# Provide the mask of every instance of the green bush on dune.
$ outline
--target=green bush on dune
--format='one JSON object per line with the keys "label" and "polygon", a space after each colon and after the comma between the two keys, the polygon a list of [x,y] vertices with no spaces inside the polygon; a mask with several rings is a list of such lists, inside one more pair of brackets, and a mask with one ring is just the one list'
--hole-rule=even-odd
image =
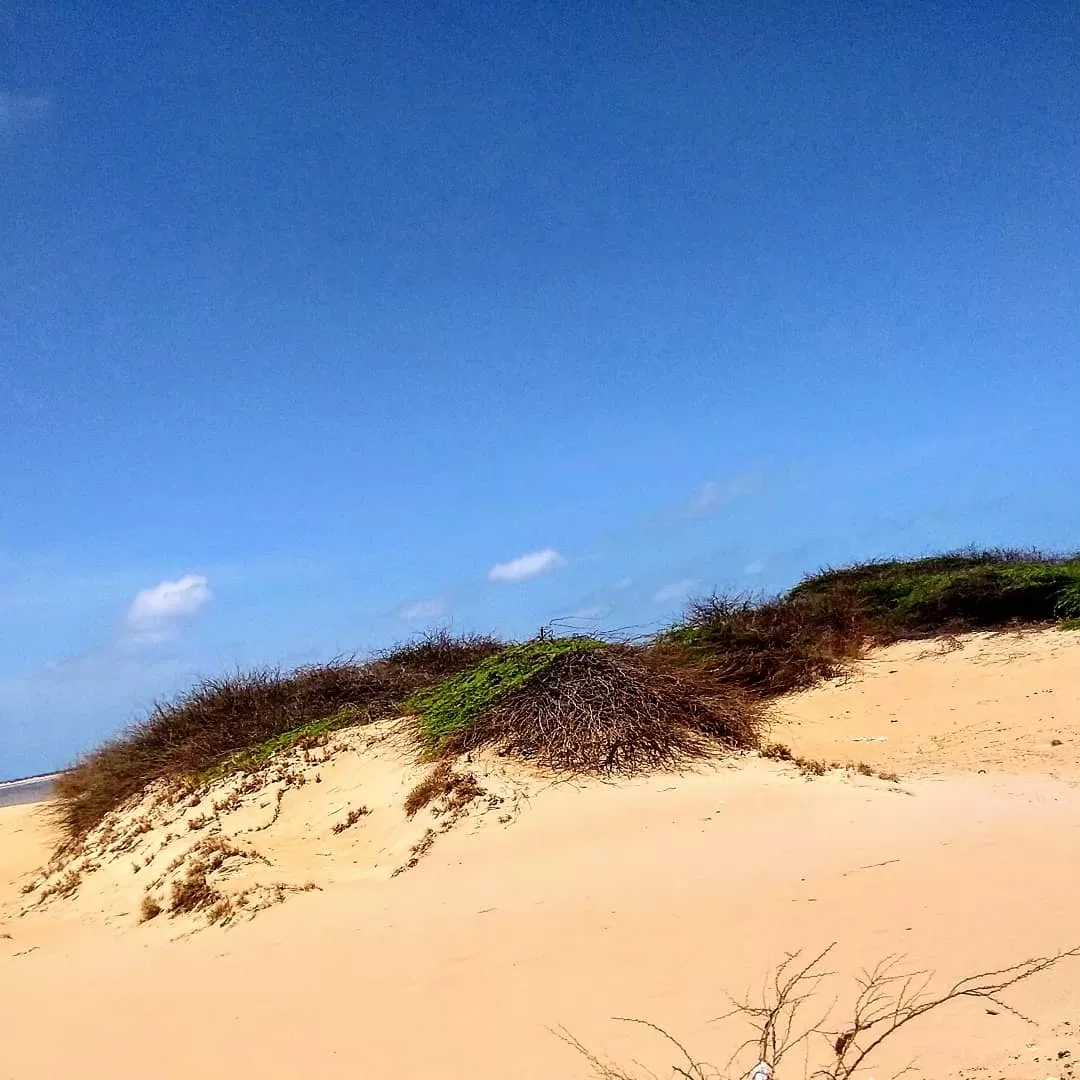
{"label": "green bush on dune", "polygon": [[658,643],[692,656],[721,683],[768,696],[803,689],[839,671],[869,643],[877,644],[949,633],[1061,622],[1062,627],[1080,626],[1080,556],[1048,556],[1030,551],[989,550],[960,552],[919,559],[873,561],[809,576],[783,596],[764,599],[716,596],[692,602],[683,621],[658,639]]}
{"label": "green bush on dune", "polygon": [[462,730],[475,722],[502,697],[521,688],[552,665],[557,659],[570,653],[599,648],[603,643],[589,637],[565,637],[561,638],[541,638],[508,647],[471,668],[432,687],[418,691],[405,700],[404,709],[418,717],[418,730],[421,742],[429,754],[436,755],[443,751]]}
{"label": "green bush on dune", "polygon": [[872,562],[809,577],[790,592],[789,599],[798,602],[815,598],[855,604],[869,635],[878,640],[894,640],[943,632],[1003,627],[1010,624],[1047,622],[1080,615],[1080,558],[1049,556],[1027,551],[992,550],[980,552],[965,552],[916,560]]}
{"label": "green bush on dune", "polygon": [[1080,580],[1066,586],[1058,595],[1054,613],[1066,623],[1073,623],[1080,622]]}

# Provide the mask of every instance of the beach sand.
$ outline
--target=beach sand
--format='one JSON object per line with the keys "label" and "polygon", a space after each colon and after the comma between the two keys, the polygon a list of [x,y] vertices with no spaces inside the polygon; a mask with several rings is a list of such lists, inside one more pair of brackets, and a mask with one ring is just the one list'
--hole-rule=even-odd
{"label": "beach sand", "polygon": [[[552,783],[496,762],[476,765],[489,792],[408,871],[393,875],[434,819],[408,819],[395,807],[418,773],[389,738],[375,750],[358,743],[314,766],[320,779],[286,791],[272,826],[270,798],[235,813],[268,863],[236,872],[318,885],[224,928],[164,914],[140,926],[135,872],[119,857],[86,876],[75,895],[37,905],[20,889],[34,880],[52,839],[41,807],[0,808],[0,1077],[297,1077],[582,1078],[591,1074],[587,1062],[556,1035],[562,1026],[592,1049],[632,1067],[635,1058],[666,1077],[672,1050],[653,1031],[611,1019],[636,1016],[663,1025],[703,1059],[723,1067],[745,1030],[712,1020],[730,1009],[728,997],[759,992],[764,977],[790,950],[835,947],[828,961],[842,1010],[853,974],[893,953],[937,974],[937,984],[1080,943],[1080,634],[1044,633],[970,637],[946,651],[939,643],[905,644],[875,653],[848,677],[778,703],[772,735],[805,756],[861,761],[902,774],[898,784],[837,770],[809,780],[792,766],[748,756],[682,773],[608,783]],[[969,999],[913,1024],[862,1075],[889,1077],[914,1058],[926,1076],[1029,1080],[1068,1076],[1080,1049],[1080,960],[1073,960],[1015,989],[1007,999],[1025,1018]],[[362,800],[372,811],[354,827],[334,835],[329,824]],[[802,1076],[801,1057],[777,1077]],[[140,843],[168,826],[154,823]]]}

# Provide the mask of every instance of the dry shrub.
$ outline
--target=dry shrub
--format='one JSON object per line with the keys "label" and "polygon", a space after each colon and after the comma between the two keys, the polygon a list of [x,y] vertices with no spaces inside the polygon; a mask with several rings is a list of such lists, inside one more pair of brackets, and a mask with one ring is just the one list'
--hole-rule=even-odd
{"label": "dry shrub", "polygon": [[[728,1076],[809,1077],[813,1080],[848,1080],[865,1075],[883,1043],[891,1043],[922,1017],[963,999],[985,1003],[987,1013],[1002,1011],[1027,1020],[1001,996],[1017,985],[1054,968],[1063,961],[1080,958],[1080,946],[959,979],[950,986],[934,989],[931,973],[906,969],[901,956],[890,956],[856,976],[854,1000],[842,1014],[834,1012],[839,996],[826,1008],[819,999],[836,973],[823,970],[823,963],[832,950],[832,944],[807,962],[801,950],[790,953],[765,981],[759,997],[731,1001],[732,1009],[715,1020],[743,1019],[747,1025],[746,1038],[734,1048],[722,1070],[694,1056],[683,1043],[664,1028],[648,1020],[622,1016],[622,1022],[639,1025],[657,1034],[675,1056],[668,1074],[686,1080],[722,1080]],[[629,1070],[596,1054],[563,1028],[555,1033],[588,1061],[597,1080],[658,1080],[659,1073],[644,1068]],[[915,1070],[910,1064],[893,1079]],[[1069,1052],[1058,1052],[1058,1061]]]}
{"label": "dry shrub", "polygon": [[340,715],[343,723],[364,723],[391,715],[396,704],[416,690],[473,665],[502,647],[495,639],[476,635],[457,637],[441,631],[382,653],[366,663],[340,660],[286,672],[269,668],[206,679],[170,702],[156,704],[145,719],[92,752],[56,779],[55,813],[68,839],[83,836],[109,812],[159,779],[178,779],[206,772],[239,751],[247,750],[311,723]]}
{"label": "dry shrub", "polygon": [[684,623],[657,641],[652,649],[660,655],[683,652],[689,654],[704,675],[721,688],[737,688],[758,695],[769,697],[804,689],[837,674],[859,655],[864,637],[856,601],[845,594],[796,602],[785,599],[758,601],[748,596],[729,597],[714,595],[690,604]]}
{"label": "dry shrub", "polygon": [[[51,897],[67,898],[73,896],[81,885],[82,877],[81,872],[73,868],[69,870],[51,884],[41,890],[38,895],[37,903],[41,904]],[[31,887],[24,887],[22,891],[26,893],[33,891]]]}
{"label": "dry shrub", "polygon": [[212,907],[222,899],[222,895],[209,883],[205,866],[197,864],[188,869],[186,876],[172,883],[169,910],[174,915],[191,912]]}
{"label": "dry shrub", "polygon": [[370,810],[367,806],[362,806],[351,810],[344,821],[339,822],[334,825],[332,830],[334,834],[340,834],[353,826],[364,816],[370,814]]}
{"label": "dry shrub", "polygon": [[404,804],[404,808],[408,817],[412,817],[445,791],[448,778],[451,774],[452,766],[450,761],[443,761],[434,766],[410,791],[406,797]]}
{"label": "dry shrub", "polygon": [[444,810],[456,811],[475,798],[486,793],[472,773],[455,771],[451,761],[445,760],[434,765],[427,775],[413,787],[407,796],[404,805],[405,812],[410,818],[437,799],[442,799]]}
{"label": "dry shrub", "polygon": [[378,654],[368,667],[388,682],[395,683],[394,703],[404,695],[470,668],[505,648],[505,643],[489,635],[478,634],[452,635],[446,630],[437,630],[427,633],[415,641],[395,646]]}
{"label": "dry shrub", "polygon": [[160,903],[148,893],[143,896],[140,908],[140,921],[144,922],[149,921],[155,918],[161,913],[163,909]]}
{"label": "dry shrub", "polygon": [[716,703],[707,703],[693,684],[627,645],[568,651],[455,733],[444,750],[457,754],[489,744],[504,753],[522,756],[554,769],[575,772],[628,773],[675,764],[714,752],[721,743],[730,746],[746,745],[752,738],[752,722],[741,700],[723,709]]}
{"label": "dry shrub", "polygon": [[761,748],[760,752],[761,756],[767,759],[791,762],[796,757],[790,747],[785,744],[779,743],[770,743]]}
{"label": "dry shrub", "polygon": [[[178,856],[167,869],[167,874],[189,860],[184,876],[171,884],[169,911],[173,915],[220,907],[227,900],[210,882],[209,875],[221,869],[227,861],[236,858],[266,860],[255,852],[245,852],[221,837],[209,837],[196,844],[188,853]],[[217,921],[218,915],[210,921]]]}

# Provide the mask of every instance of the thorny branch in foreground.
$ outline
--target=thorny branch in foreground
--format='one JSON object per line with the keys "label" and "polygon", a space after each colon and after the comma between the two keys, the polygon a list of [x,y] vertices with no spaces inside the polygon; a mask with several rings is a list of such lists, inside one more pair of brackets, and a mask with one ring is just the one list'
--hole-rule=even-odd
{"label": "thorny branch in foreground", "polygon": [[[834,945],[829,946],[805,963],[802,950],[789,954],[766,983],[759,1004],[749,1001],[733,1002],[733,1009],[717,1020],[743,1015],[751,1024],[756,1033],[735,1049],[723,1071],[695,1059],[681,1043],[657,1024],[630,1018],[616,1018],[650,1027],[678,1049],[681,1060],[670,1066],[670,1076],[688,1080],[721,1080],[732,1075],[729,1071],[747,1049],[754,1048],[756,1063],[733,1074],[737,1077],[771,1077],[788,1054],[802,1045],[808,1054],[803,1073],[817,1080],[849,1080],[878,1048],[907,1024],[960,997],[982,999],[1018,1016],[1022,1015],[999,997],[1011,987],[1080,954],[1080,946],[961,979],[945,991],[935,994],[930,991],[932,976],[925,971],[901,972],[902,957],[889,956],[856,978],[858,990],[849,1021],[836,1031],[826,1026],[835,1001],[812,1022],[800,1022],[800,1015],[820,990],[822,982],[833,974],[821,968]],[[563,1028],[558,1035],[588,1060],[598,1080],[636,1080],[643,1075],[658,1080],[657,1074],[635,1063],[640,1072],[630,1072],[597,1056]],[[824,1051],[818,1059],[822,1062],[811,1070],[810,1043],[818,1040]]]}

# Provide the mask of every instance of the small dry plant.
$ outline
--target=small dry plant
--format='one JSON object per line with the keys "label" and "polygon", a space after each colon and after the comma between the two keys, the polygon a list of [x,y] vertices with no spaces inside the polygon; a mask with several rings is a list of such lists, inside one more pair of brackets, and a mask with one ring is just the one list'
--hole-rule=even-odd
{"label": "small dry plant", "polygon": [[451,761],[445,760],[434,765],[425,777],[416,784],[407,795],[404,804],[406,815],[411,818],[422,809],[437,800],[442,800],[444,805],[438,808],[440,812],[457,812],[473,799],[482,796],[485,792],[472,773],[465,771],[455,771]]}
{"label": "small dry plant", "polygon": [[350,810],[346,818],[342,821],[335,824],[332,830],[334,834],[340,834],[353,826],[364,816],[370,814],[370,810],[366,805]]}
{"label": "small dry plant", "polygon": [[[902,957],[890,956],[857,977],[857,993],[847,1021],[836,1028],[830,1021],[833,1006],[807,1016],[825,980],[835,973],[822,969],[833,944],[807,961],[801,950],[788,955],[775,971],[758,1001],[732,1001],[732,1009],[716,1020],[744,1017],[755,1033],[736,1048],[722,1069],[696,1059],[683,1044],[658,1025],[635,1018],[616,1018],[624,1022],[642,1025],[656,1032],[676,1050],[679,1059],[670,1066],[670,1075],[685,1080],[732,1080],[741,1076],[757,1080],[778,1080],[785,1071],[783,1066],[795,1050],[803,1049],[802,1076],[817,1080],[847,1080],[864,1069],[870,1057],[885,1043],[914,1021],[952,1002],[967,998],[981,999],[1017,1016],[1021,1015],[1000,996],[1015,985],[1048,970],[1066,959],[1080,957],[1080,946],[967,977],[938,992],[931,989],[932,975],[924,971],[902,971]],[[640,1076],[596,1055],[563,1029],[558,1035],[588,1060],[598,1080],[637,1080]]]}

